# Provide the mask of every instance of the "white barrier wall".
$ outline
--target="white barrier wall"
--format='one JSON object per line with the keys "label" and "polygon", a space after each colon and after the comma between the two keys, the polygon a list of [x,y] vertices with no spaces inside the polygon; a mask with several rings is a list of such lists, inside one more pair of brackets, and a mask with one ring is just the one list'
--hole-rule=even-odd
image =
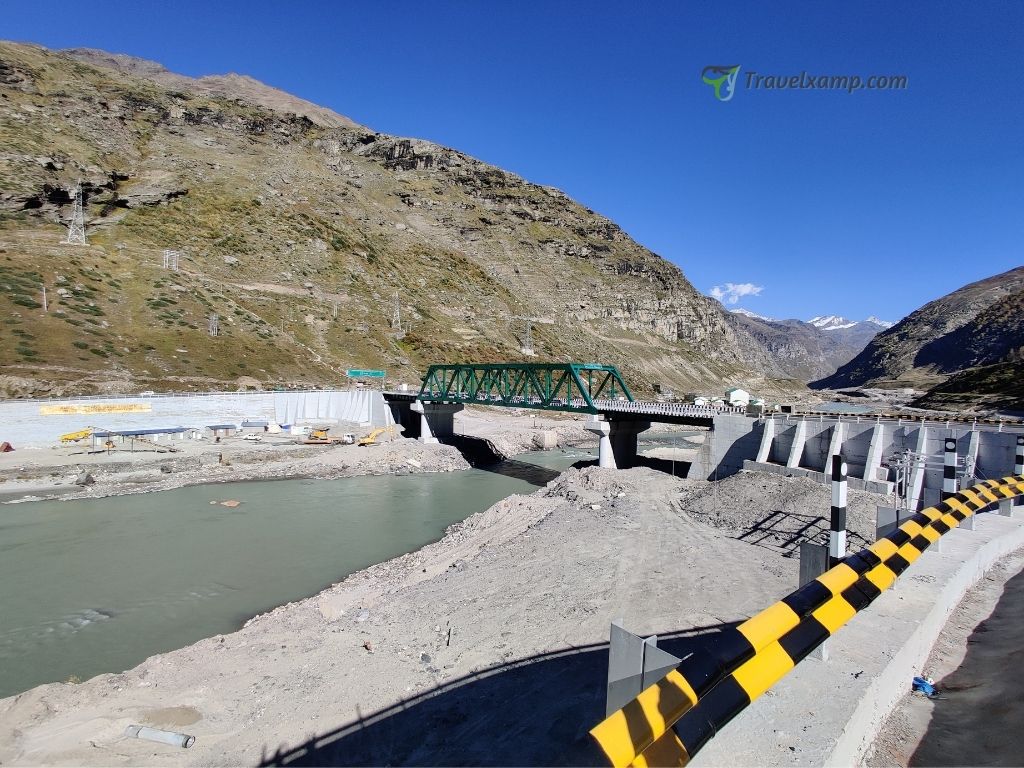
{"label": "white barrier wall", "polygon": [[322,420],[329,423],[343,421],[380,426],[389,424],[390,414],[380,392],[361,390],[327,390],[303,392],[250,392],[110,397],[50,400],[0,400],[0,442],[9,441],[14,448],[54,446],[63,434],[91,427],[109,430],[145,429],[180,426],[202,428],[208,425],[229,423],[238,424],[245,420],[265,420],[271,423],[290,424]]}

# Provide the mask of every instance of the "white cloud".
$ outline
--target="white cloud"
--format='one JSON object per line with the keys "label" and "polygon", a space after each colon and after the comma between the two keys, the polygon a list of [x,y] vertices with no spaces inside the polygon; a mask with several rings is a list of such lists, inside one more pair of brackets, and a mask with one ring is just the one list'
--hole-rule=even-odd
{"label": "white cloud", "polygon": [[730,282],[722,286],[716,285],[710,290],[710,295],[725,304],[737,304],[742,297],[749,296],[759,296],[764,287],[749,283],[745,283],[735,284]]}

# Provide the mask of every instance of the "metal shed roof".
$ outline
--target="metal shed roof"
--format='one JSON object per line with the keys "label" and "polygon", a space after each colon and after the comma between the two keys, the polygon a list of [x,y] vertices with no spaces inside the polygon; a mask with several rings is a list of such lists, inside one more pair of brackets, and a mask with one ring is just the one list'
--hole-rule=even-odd
{"label": "metal shed roof", "polygon": [[137,437],[159,434],[177,434],[188,431],[192,428],[180,427],[155,428],[128,430],[97,431],[92,434],[96,437],[126,436]]}

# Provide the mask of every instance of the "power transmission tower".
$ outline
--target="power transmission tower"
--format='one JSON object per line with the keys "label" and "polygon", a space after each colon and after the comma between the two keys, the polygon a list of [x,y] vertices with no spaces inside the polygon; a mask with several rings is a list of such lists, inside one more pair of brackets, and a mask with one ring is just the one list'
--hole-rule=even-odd
{"label": "power transmission tower", "polygon": [[216,314],[211,314],[208,318],[208,331],[210,336],[219,336],[219,316]]}
{"label": "power transmission tower", "polygon": [[394,295],[394,306],[391,326],[399,339],[403,338],[405,334],[402,328],[399,293],[396,291]]}
{"label": "power transmission tower", "polygon": [[63,243],[67,244],[82,245],[87,245],[85,229],[83,202],[81,183],[80,179],[76,185],[72,217],[69,223],[67,236]]}
{"label": "power transmission tower", "polygon": [[521,346],[521,352],[525,355],[531,356],[535,355],[532,340],[532,323],[538,319],[527,316],[512,315],[512,320],[523,320],[525,323],[525,333],[522,339]]}
{"label": "power transmission tower", "polygon": [[165,249],[163,251],[163,268],[172,270],[173,271],[178,271],[179,260],[180,252],[175,250]]}
{"label": "power transmission tower", "polygon": [[393,330],[401,331],[401,323],[400,300],[397,290],[394,294],[394,305],[391,325]]}

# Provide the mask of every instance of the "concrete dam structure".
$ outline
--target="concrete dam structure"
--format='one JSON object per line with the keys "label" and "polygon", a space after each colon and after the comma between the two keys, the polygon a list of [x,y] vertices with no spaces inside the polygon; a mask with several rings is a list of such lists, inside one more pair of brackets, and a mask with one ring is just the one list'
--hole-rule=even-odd
{"label": "concrete dam structure", "polygon": [[939,502],[942,490],[945,439],[955,439],[958,462],[957,475],[962,487],[975,480],[1004,477],[1014,472],[1017,437],[1024,434],[1023,426],[859,416],[803,416],[787,414],[756,419],[740,415],[724,414],[715,417],[713,428],[692,466],[688,477],[698,479],[720,479],[744,469],[807,477],[825,483],[829,457],[838,453],[848,463],[850,487],[888,495],[897,491],[897,482],[905,482],[910,508],[919,509]]}

